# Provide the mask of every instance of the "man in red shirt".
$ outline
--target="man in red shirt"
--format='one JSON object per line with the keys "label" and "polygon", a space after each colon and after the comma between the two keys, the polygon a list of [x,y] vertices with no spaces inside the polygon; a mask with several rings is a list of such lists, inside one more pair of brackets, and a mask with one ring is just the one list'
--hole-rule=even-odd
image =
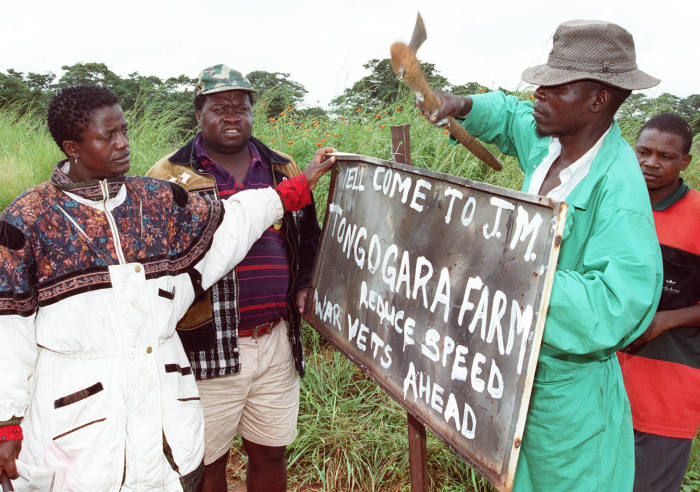
{"label": "man in red shirt", "polygon": [[690,165],[692,133],[687,121],[675,114],[663,113],[648,120],[638,134],[635,150],[647,185],[653,209],[655,225],[663,256],[664,280],[662,295],[657,312],[645,333],[618,356],[631,405],[635,435],[635,491],[679,491],[688,463],[690,451],[700,420],[700,193],[689,188],[678,175]]}

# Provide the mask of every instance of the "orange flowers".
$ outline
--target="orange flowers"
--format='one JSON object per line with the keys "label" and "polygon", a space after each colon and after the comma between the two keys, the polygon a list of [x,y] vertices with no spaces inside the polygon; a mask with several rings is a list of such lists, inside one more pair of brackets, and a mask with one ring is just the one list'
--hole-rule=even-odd
{"label": "orange flowers", "polygon": [[402,111],[403,109],[403,107],[401,106],[397,106],[396,109],[396,111]]}
{"label": "orange flowers", "polygon": [[319,149],[322,145],[321,143],[317,143],[316,145]]}
{"label": "orange flowers", "polygon": [[386,127],[386,125],[383,125],[383,124],[378,127],[381,129],[385,129]]}
{"label": "orange flowers", "polygon": [[327,142],[327,140],[328,139],[324,138],[320,141],[325,142]]}
{"label": "orange flowers", "polygon": [[293,108],[291,106],[286,106],[288,107],[285,109],[290,110]]}
{"label": "orange flowers", "polygon": [[378,119],[382,117],[381,114],[377,114],[374,116]]}
{"label": "orange flowers", "polygon": [[340,116],[339,118],[340,120],[344,120],[347,119],[343,116]]}
{"label": "orange flowers", "polygon": [[283,110],[280,114],[280,116],[285,116],[286,114],[285,110],[284,112]]}
{"label": "orange flowers", "polygon": [[449,130],[444,130],[444,134],[449,134],[450,133]]}
{"label": "orange flowers", "polygon": [[275,122],[276,120],[276,118],[272,117],[273,118],[269,118],[269,122]]}
{"label": "orange flowers", "polygon": [[294,145],[295,142],[293,141],[289,141],[288,144],[289,146]]}
{"label": "orange flowers", "polygon": [[484,88],[480,88],[479,91],[480,92],[485,92],[485,89]]}
{"label": "orange flowers", "polygon": [[356,113],[361,113],[363,110],[361,108],[357,108],[356,111]]}
{"label": "orange flowers", "polygon": [[337,134],[333,134],[334,137],[339,137],[339,134],[335,133]]}

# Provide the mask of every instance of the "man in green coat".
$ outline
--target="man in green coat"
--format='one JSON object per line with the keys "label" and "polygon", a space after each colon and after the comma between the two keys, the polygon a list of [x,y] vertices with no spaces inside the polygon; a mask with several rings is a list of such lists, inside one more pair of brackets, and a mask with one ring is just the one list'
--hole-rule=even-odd
{"label": "man in green coat", "polygon": [[630,409],[615,353],[643,333],[654,315],[662,286],[662,263],[645,184],[633,151],[623,139],[613,115],[632,90],[655,86],[659,81],[637,69],[632,35],[617,25],[598,21],[569,21],[558,26],[547,64],[525,70],[522,79],[538,86],[534,93],[534,104],[497,92],[469,97],[440,93],[442,107],[429,118],[438,124],[449,115],[464,119],[463,126],[478,138],[497,145],[502,152],[516,156],[524,173],[523,191],[568,202],[569,206],[514,486],[515,491],[632,491],[634,472],[634,443]]}

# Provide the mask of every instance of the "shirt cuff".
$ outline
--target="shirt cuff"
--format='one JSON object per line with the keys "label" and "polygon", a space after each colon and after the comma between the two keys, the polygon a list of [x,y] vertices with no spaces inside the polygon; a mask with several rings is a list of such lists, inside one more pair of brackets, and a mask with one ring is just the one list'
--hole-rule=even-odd
{"label": "shirt cuff", "polygon": [[283,181],[277,185],[276,190],[281,198],[284,209],[286,212],[299,210],[311,204],[311,192],[306,178],[302,173],[292,178]]}
{"label": "shirt cuff", "polygon": [[4,426],[0,427],[0,442],[4,441],[15,440],[22,440],[23,436],[21,427],[18,423],[13,425]]}

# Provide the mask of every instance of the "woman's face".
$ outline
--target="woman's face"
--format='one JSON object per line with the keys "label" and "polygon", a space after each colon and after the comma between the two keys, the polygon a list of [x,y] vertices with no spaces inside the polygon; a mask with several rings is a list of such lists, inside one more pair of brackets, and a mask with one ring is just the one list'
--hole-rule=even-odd
{"label": "woman's face", "polygon": [[122,109],[118,104],[97,108],[93,113],[87,128],[81,134],[81,142],[69,141],[64,142],[64,147],[72,162],[67,176],[74,182],[83,182],[125,175],[130,167],[130,153],[127,126]]}

